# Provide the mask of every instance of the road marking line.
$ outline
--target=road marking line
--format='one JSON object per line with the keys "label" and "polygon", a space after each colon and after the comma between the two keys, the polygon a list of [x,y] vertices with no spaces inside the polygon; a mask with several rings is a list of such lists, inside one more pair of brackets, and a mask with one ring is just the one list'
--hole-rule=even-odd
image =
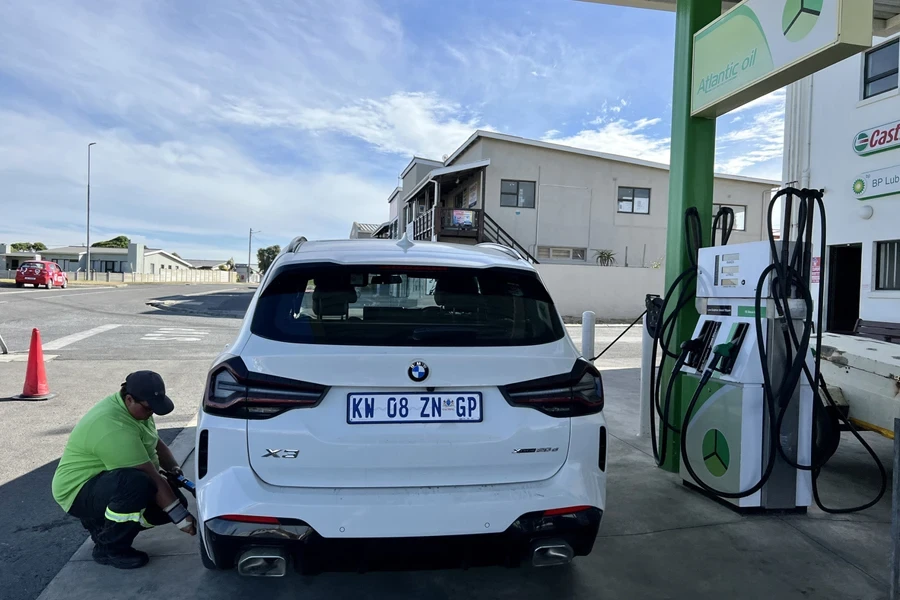
{"label": "road marking line", "polygon": [[[28,353],[18,353],[14,354],[0,355],[0,363],[21,362],[27,362],[28,357]],[[48,362],[56,358],[58,355],[48,355],[44,354],[44,361]]]}
{"label": "road marking line", "polygon": [[102,286],[100,287],[85,288],[83,289],[71,288],[64,290],[60,289],[52,290],[47,290],[31,289],[10,291],[0,292],[0,295],[17,294],[36,294],[40,293],[44,294],[48,293],[59,294],[67,294],[75,292],[81,292],[88,291],[88,293],[97,293],[89,290],[103,289],[105,290],[118,289],[111,286]]}
{"label": "road marking line", "polygon": [[98,334],[118,328],[121,325],[115,324],[108,324],[78,333],[62,337],[42,345],[44,350],[58,350],[64,347]]}
{"label": "road marking line", "polygon": [[226,289],[216,290],[185,294],[182,294],[187,297],[200,296],[214,294],[219,293],[223,293],[237,290],[239,288],[230,288]]}

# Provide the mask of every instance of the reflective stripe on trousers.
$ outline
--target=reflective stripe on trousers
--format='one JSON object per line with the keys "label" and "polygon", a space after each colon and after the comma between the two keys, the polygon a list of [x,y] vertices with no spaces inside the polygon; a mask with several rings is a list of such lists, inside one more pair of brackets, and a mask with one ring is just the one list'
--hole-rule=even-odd
{"label": "reflective stripe on trousers", "polygon": [[137,522],[144,528],[150,528],[154,526],[144,518],[144,509],[138,512],[128,513],[119,513],[107,507],[104,515],[107,520],[117,523]]}

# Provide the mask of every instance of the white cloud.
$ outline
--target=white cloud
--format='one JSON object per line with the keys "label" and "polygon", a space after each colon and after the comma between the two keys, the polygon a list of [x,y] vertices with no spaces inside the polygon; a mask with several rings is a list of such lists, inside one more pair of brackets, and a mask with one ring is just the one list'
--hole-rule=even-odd
{"label": "white cloud", "polygon": [[571,136],[548,135],[544,137],[545,141],[596,151],[665,163],[669,163],[669,138],[651,133],[644,130],[661,122],[660,118],[642,118],[636,121],[621,119],[603,122],[598,128],[582,130]]}
{"label": "white cloud", "polygon": [[783,151],[785,90],[779,90],[751,102],[737,110],[742,115],[730,121],[734,128],[728,127],[718,135],[716,165],[718,170],[723,172],[749,174],[776,180],[781,180],[781,162]]}
{"label": "white cloud", "polygon": [[363,100],[350,105],[334,108],[271,107],[234,104],[220,111],[221,118],[242,124],[266,127],[287,127],[316,132],[327,131],[355,137],[372,145],[380,151],[403,155],[420,154],[439,157],[454,150],[478,128],[489,129],[489,125],[481,125],[475,116],[461,121],[464,110],[457,104],[447,102],[432,94],[416,93],[398,93],[378,100]]}

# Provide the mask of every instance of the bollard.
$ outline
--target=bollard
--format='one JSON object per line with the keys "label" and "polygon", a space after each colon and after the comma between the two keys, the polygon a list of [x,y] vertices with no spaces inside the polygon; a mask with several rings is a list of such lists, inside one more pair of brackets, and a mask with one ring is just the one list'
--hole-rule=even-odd
{"label": "bollard", "polygon": [[649,313],[644,315],[643,321],[642,340],[641,374],[640,385],[639,437],[648,437],[650,434],[650,422],[649,424],[651,405],[650,372],[656,366],[652,364],[652,351],[654,340],[649,330],[648,323]]}
{"label": "bollard", "polygon": [[582,319],[582,356],[590,361],[594,356],[595,350],[595,313],[592,311],[584,311]]}
{"label": "bollard", "polygon": [[8,354],[9,352],[8,347],[5,343],[2,337],[2,335],[0,335],[0,354]]}
{"label": "bollard", "polygon": [[895,418],[894,423],[893,468],[892,507],[890,566],[890,600],[900,600],[900,418]]}

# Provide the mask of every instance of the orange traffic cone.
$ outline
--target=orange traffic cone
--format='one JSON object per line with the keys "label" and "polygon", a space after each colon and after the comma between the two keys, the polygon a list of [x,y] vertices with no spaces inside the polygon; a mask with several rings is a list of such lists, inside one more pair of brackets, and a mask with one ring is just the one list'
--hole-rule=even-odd
{"label": "orange traffic cone", "polygon": [[53,397],[57,394],[51,394],[46,374],[41,339],[39,330],[36,327],[32,332],[32,336],[28,358],[25,381],[22,394],[15,397],[16,399],[39,400],[45,400]]}

